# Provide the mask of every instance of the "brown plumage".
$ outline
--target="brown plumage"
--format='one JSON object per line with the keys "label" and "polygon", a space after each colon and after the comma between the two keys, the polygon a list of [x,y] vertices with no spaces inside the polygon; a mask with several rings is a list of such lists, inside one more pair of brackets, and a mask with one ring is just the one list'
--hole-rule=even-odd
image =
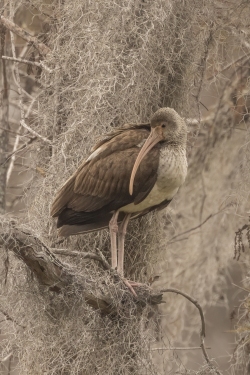
{"label": "brown plumage", "polygon": [[[67,181],[58,192],[51,209],[51,215],[58,218],[57,225],[59,229],[59,235],[66,236],[100,229],[108,226],[113,215],[115,226],[113,232],[117,232],[117,223],[124,219],[127,223],[121,232],[126,233],[126,226],[130,218],[141,216],[155,209],[163,208],[170,202],[185,178],[187,169],[186,156],[186,141],[187,131],[185,123],[181,117],[171,108],[162,108],[155,113],[149,124],[127,125],[122,128],[115,130],[93,148],[92,153],[87,160],[82,163],[74,174]],[[113,260],[112,265],[116,266],[117,262]],[[116,250],[113,249],[112,256],[113,258]]]}
{"label": "brown plumage", "polygon": [[[102,146],[106,147],[94,159],[83,162],[74,174],[63,186],[59,191],[52,206],[51,213],[53,217],[58,217],[58,227],[65,225],[79,225],[79,232],[84,232],[89,231],[89,227],[84,230],[84,224],[89,224],[94,222],[94,226],[90,230],[99,229],[99,222],[103,227],[103,219],[106,218],[105,223],[107,227],[112,216],[112,212],[130,203],[135,202],[140,203],[152,188],[156,180],[159,157],[159,146],[152,149],[141,164],[136,177],[134,185],[134,191],[132,197],[129,193],[128,187],[132,169],[140,150],[137,145],[147,138],[150,133],[150,125],[145,125],[129,126],[110,134],[106,140],[99,143],[93,150],[94,151]],[[67,227],[59,231],[59,235],[71,235],[71,228]]]}

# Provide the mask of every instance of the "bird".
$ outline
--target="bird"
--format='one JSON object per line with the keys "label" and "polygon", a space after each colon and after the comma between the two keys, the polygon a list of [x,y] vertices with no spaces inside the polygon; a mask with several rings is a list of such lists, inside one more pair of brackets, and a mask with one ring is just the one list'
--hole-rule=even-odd
{"label": "bird", "polygon": [[100,230],[109,227],[111,244],[111,267],[116,270],[123,278],[124,258],[124,245],[127,226],[130,220],[140,217],[152,211],[166,208],[186,179],[187,171],[186,145],[187,141],[187,127],[183,118],[172,108],[167,107],[158,109],[152,116],[149,123],[127,124],[108,133],[105,137],[94,146],[89,157],[83,161],[75,172],[64,184],[57,193],[51,208],[51,216],[57,218],[58,235],[64,237]]}

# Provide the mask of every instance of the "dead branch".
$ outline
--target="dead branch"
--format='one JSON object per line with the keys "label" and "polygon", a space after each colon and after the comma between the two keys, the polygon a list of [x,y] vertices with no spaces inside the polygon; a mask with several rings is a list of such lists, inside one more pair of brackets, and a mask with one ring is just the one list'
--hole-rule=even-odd
{"label": "dead branch", "polygon": [[7,132],[16,136],[17,135],[22,136],[20,137],[24,137],[31,138],[31,136],[27,134],[23,134],[19,132],[8,129],[4,129],[4,128],[0,126],[0,129],[3,130],[7,131]]}
{"label": "dead branch", "polygon": [[[21,126],[37,137],[43,140],[45,142],[50,143],[52,142],[45,137],[39,134],[27,125],[25,121],[25,114],[23,100],[23,91],[24,91],[21,86],[21,81],[18,67],[16,62],[16,54],[14,40],[14,36],[12,31],[10,31],[11,43],[13,59],[14,59],[14,69],[15,75],[14,73],[14,78],[16,81],[19,97],[19,105],[21,118],[20,125]],[[19,141],[19,136],[16,136],[16,141],[13,152],[15,152],[17,149]],[[9,170],[11,172],[14,162],[15,154],[13,153],[11,164]],[[8,173],[8,178],[10,174],[10,173]]]}
{"label": "dead branch", "polygon": [[104,269],[108,270],[111,268],[107,262],[108,261],[104,261],[104,259],[96,254],[95,253],[87,252],[73,251],[65,249],[50,249],[52,250],[54,254],[63,255],[73,257],[80,257],[83,259],[90,259],[98,261],[102,266]]}
{"label": "dead branch", "polygon": [[13,352],[10,353],[6,356],[4,358],[0,359],[1,362],[5,362],[10,359],[13,355]]}
{"label": "dead branch", "polygon": [[24,120],[21,120],[20,123],[24,128],[34,135],[42,140],[47,143],[52,144],[52,142],[50,140],[36,132],[36,131],[29,127]]}
{"label": "dead branch", "polygon": [[228,64],[223,68],[222,69],[215,72],[214,74],[207,78],[207,81],[210,81],[216,78],[219,74],[224,73],[224,72],[232,67],[237,66],[237,63],[242,62],[242,64],[245,64],[249,59],[249,54],[244,54],[244,55],[234,60]]}
{"label": "dead branch", "polygon": [[234,247],[234,259],[239,260],[242,253],[243,252],[245,252],[245,248],[243,240],[243,234],[245,230],[246,238],[248,242],[249,248],[250,246],[250,226],[249,224],[245,224],[235,232]]}
{"label": "dead branch", "polygon": [[201,321],[200,339],[201,339],[200,347],[202,350],[205,359],[209,367],[218,375],[222,375],[220,371],[216,369],[209,358],[204,344],[206,327],[205,326],[205,321],[203,312],[202,308],[198,302],[199,301],[197,301],[187,294],[177,289],[172,288],[168,288],[160,291],[160,292],[165,293],[170,293],[168,292],[175,293],[181,295],[190,301],[198,310],[200,315]]}
{"label": "dead branch", "polygon": [[49,68],[42,62],[31,61],[29,60],[18,58],[11,57],[7,56],[2,56],[2,59],[12,61],[26,64],[34,66],[41,68],[43,68],[50,73],[54,72]]}
{"label": "dead branch", "polygon": [[9,20],[6,17],[2,16],[0,18],[1,22],[6,28],[22,38],[32,45],[44,56],[51,52],[50,48],[48,47],[43,43],[39,42],[39,41],[36,37],[32,36],[26,31],[24,30],[13,22]]}
{"label": "dead branch", "polygon": [[30,138],[26,143],[21,146],[15,151],[14,152],[12,151],[3,162],[1,165],[2,165],[9,161],[9,160],[13,154],[16,154],[26,149],[28,146],[29,145],[34,142],[37,138],[38,137],[33,137],[31,138],[30,136]]}
{"label": "dead branch", "polygon": [[[196,95],[194,95],[195,98],[197,103],[197,107],[199,120],[199,126],[196,132],[195,137],[195,139],[198,135],[200,130],[201,124],[201,115],[200,104],[204,105],[200,102],[201,91],[203,86],[206,69],[207,61],[209,53],[211,43],[213,39],[214,26],[213,22],[210,27],[209,33],[205,43],[205,47],[204,56],[202,56],[200,66],[202,67],[201,69],[200,76],[200,80]],[[194,142],[193,140],[193,144],[194,146]],[[205,108],[208,110],[206,107]]]}
{"label": "dead branch", "polygon": [[[160,350],[158,351],[167,350],[181,350],[179,351],[185,350],[183,351],[188,350],[201,350],[201,349],[200,345],[199,347],[173,347],[167,348],[163,347],[159,348],[153,348],[149,350],[153,351],[157,351]],[[210,347],[206,347],[207,350],[212,348]]]}
{"label": "dead branch", "polygon": [[168,243],[172,243],[172,241],[179,237],[183,235],[191,232],[195,230],[200,228],[201,227],[209,220],[213,217],[217,215],[226,209],[229,205],[227,205],[215,213],[213,214],[208,215],[208,217],[202,222],[198,225],[185,231],[174,236],[168,241]]}

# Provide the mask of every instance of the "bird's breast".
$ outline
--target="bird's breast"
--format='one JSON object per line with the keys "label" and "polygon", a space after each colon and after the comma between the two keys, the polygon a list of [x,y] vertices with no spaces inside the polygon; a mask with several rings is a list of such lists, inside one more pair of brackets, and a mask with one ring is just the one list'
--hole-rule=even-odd
{"label": "bird's breast", "polygon": [[156,182],[154,186],[148,195],[143,201],[136,205],[132,203],[122,208],[121,211],[129,213],[139,212],[144,210],[150,207],[157,205],[166,200],[171,200],[177,192],[180,187],[184,182],[186,177],[187,171],[187,164],[186,153],[184,149],[177,150],[168,147],[164,149],[161,149],[160,153],[159,164],[157,172],[157,178]]}

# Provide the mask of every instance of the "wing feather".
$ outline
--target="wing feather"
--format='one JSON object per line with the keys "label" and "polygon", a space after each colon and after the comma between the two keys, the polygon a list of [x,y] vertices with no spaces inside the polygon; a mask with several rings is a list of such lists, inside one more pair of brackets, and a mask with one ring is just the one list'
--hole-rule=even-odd
{"label": "wing feather", "polygon": [[134,192],[132,198],[129,194],[129,182],[133,165],[140,150],[137,146],[147,138],[149,134],[150,128],[148,124],[137,126],[133,125],[123,130],[119,129],[105,141],[97,145],[102,149],[95,148],[95,154],[93,158],[89,157],[88,161],[81,164],[78,169],[59,191],[52,206],[51,213],[52,216],[59,216],[62,211],[66,208],[70,208],[78,212],[82,211],[89,212],[97,211],[105,207],[114,210],[132,202],[139,203],[146,197],[153,187],[157,177],[157,173],[159,156],[159,150],[156,145],[146,156],[138,169],[134,184]]}

